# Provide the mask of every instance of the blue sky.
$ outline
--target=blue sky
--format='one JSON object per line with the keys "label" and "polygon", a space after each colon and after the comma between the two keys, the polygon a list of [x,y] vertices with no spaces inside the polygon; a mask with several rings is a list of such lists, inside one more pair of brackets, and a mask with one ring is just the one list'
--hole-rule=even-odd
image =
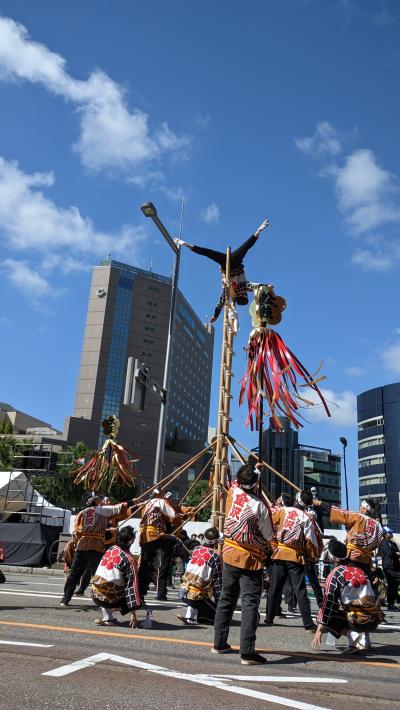
{"label": "blue sky", "polygon": [[[142,202],[152,200],[172,234],[178,231],[181,196],[185,198],[184,239],[221,248],[238,245],[267,216],[271,222],[247,260],[246,274],[251,281],[272,282],[289,303],[278,331],[311,372],[324,359],[326,397],[337,405],[329,422],[317,408],[300,435],[301,442],[339,450],[338,437],[347,436],[352,504],[357,500],[355,397],[363,390],[400,379],[399,268],[400,264],[399,127],[400,9],[397,1],[363,0],[254,0],[250,3],[229,0],[194,2],[154,0],[146,3],[124,0],[111,4],[103,0],[63,3],[2,0],[0,7],[0,242],[1,399],[62,428],[64,417],[72,412],[92,264],[107,256],[148,268],[152,258],[154,271],[169,274],[171,253],[139,209]],[[180,284],[183,292],[202,318],[211,314],[219,292],[218,268],[184,251]],[[246,366],[243,350],[251,324],[246,309],[241,309],[241,329],[235,349],[235,391]],[[245,413],[234,406],[233,434],[254,446],[258,437],[244,430]],[[217,380],[215,376],[210,424],[216,420]],[[216,367],[220,355],[219,324],[216,342]]]}

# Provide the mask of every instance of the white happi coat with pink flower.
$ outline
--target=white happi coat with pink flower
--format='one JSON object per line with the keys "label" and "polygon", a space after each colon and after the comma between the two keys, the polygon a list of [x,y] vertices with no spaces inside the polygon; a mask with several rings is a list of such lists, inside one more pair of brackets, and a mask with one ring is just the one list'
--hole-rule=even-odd
{"label": "white happi coat with pink flower", "polygon": [[119,546],[115,545],[106,551],[101,560],[92,581],[92,599],[99,605],[104,607],[119,608],[123,615],[140,607],[142,603],[139,595],[137,565],[135,558],[130,552],[122,550]]}
{"label": "white happi coat with pink flower", "polygon": [[187,599],[193,601],[208,598],[218,601],[221,593],[222,583],[222,573],[220,559],[218,553],[212,548],[202,544],[194,549],[192,556],[187,565],[185,573],[182,580],[181,588],[184,592]]}

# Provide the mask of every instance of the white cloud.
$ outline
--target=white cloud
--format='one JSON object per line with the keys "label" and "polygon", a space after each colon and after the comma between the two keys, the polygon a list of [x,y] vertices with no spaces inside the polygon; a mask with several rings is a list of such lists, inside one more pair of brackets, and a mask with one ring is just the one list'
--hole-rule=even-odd
{"label": "white cloud", "polygon": [[361,267],[365,271],[370,271],[385,272],[391,270],[394,264],[393,259],[389,253],[384,254],[381,250],[376,251],[372,251],[368,249],[356,249],[353,253],[351,262]]}
{"label": "white cloud", "polygon": [[400,373],[400,343],[396,343],[387,348],[381,355],[381,357],[385,367],[389,370],[395,373]]}
{"label": "white cloud", "polygon": [[335,392],[330,389],[321,388],[321,391],[327,402],[331,415],[330,419],[327,416],[324,407],[322,406],[318,397],[310,388],[304,388],[304,397],[311,401],[316,405],[303,410],[303,416],[314,421],[323,421],[334,426],[353,426],[357,421],[356,395],[351,390],[344,390],[340,392]]}
{"label": "white cloud", "polygon": [[388,223],[400,221],[400,209],[392,200],[393,194],[396,190],[394,179],[390,172],[379,166],[373,152],[369,148],[356,151],[347,157],[343,166],[332,169],[338,198],[339,207],[343,213],[351,231],[357,234],[362,234]]}
{"label": "white cloud", "polygon": [[365,368],[364,368],[357,366],[349,366],[344,369],[345,373],[350,376],[358,377],[363,375],[365,372]]}
{"label": "white cloud", "polygon": [[90,255],[105,256],[111,251],[120,256],[128,249],[130,254],[135,253],[144,236],[144,230],[127,225],[115,233],[104,233],[97,230],[90,219],[82,215],[77,207],[60,208],[44,192],[43,188],[50,188],[54,183],[54,176],[49,173],[25,174],[15,162],[9,162],[0,157],[0,230],[8,246],[16,250],[43,252],[47,255],[62,254],[66,251]]}
{"label": "white cloud", "polygon": [[343,216],[346,229],[350,234],[362,239],[362,245],[356,248],[352,256],[351,262],[364,270],[385,272],[393,268],[400,260],[400,240],[386,237],[388,226],[400,223],[400,208],[398,200],[399,190],[397,178],[380,164],[372,150],[365,148],[356,150],[341,159],[339,155],[341,146],[341,142],[334,127],[327,122],[318,123],[314,136],[295,139],[296,145],[301,151],[322,162],[321,176],[332,180],[339,210]]}
{"label": "white cloud", "polygon": [[158,160],[166,153],[187,157],[191,141],[188,136],[177,136],[164,121],[156,131],[151,129],[148,115],[141,110],[129,108],[124,89],[101,70],[94,70],[85,81],[73,79],[66,70],[66,60],[61,56],[51,51],[44,45],[31,40],[25,27],[11,19],[0,17],[0,80],[23,80],[42,84],[49,91],[71,102],[77,107],[81,130],[79,138],[74,146],[84,165],[92,170],[117,169],[133,174],[141,174],[148,164]]}
{"label": "white cloud", "polygon": [[201,215],[202,220],[207,224],[218,224],[220,221],[220,208],[214,203],[212,203],[202,210]]}
{"label": "white cloud", "polygon": [[307,154],[315,158],[326,157],[333,157],[339,154],[342,150],[341,141],[338,133],[334,127],[327,121],[322,121],[317,124],[315,133],[312,136],[295,139],[295,143],[298,149]]}
{"label": "white cloud", "polygon": [[25,262],[12,259],[5,259],[2,263],[3,270],[11,282],[19,289],[34,299],[40,299],[54,293],[50,283],[37,272],[30,268]]}

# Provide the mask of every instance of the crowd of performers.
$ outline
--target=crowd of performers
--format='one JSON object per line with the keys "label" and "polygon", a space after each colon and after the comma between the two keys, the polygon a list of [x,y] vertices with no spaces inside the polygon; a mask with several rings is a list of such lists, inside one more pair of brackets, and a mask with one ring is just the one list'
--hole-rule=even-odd
{"label": "crowd of performers", "polygon": [[[389,528],[383,528],[375,516],[375,505],[372,499],[363,500],[358,512],[350,512],[318,500],[308,491],[297,492],[294,501],[288,493],[282,494],[272,507],[267,504],[260,488],[261,464],[246,463],[239,469],[236,480],[227,493],[225,525],[223,536],[213,526],[206,530],[202,541],[189,539],[186,532],[180,537],[174,533],[188,517],[193,516],[193,509],[174,505],[169,494],[162,494],[157,489],[143,506],[139,532],[140,562],[131,551],[136,533],[132,526],[109,527],[128,515],[136,501],[132,500],[114,506],[97,493],[90,498],[88,507],[77,515],[74,538],[66,552],[68,571],[61,607],[68,606],[73,594],[82,594],[92,576],[92,597],[102,614],[95,623],[108,626],[118,624],[114,611],[130,615],[129,625],[134,628],[138,623],[135,611],[143,608],[147,614],[142,626],[149,627],[150,607],[146,602],[150,582],[154,583],[156,600],[166,600],[168,580],[172,561],[176,556],[183,560],[185,567],[178,596],[187,606],[187,612],[177,617],[186,625],[209,624],[214,626],[213,654],[223,654],[232,651],[228,642],[230,626],[239,598],[241,602],[240,655],[242,665],[266,664],[266,658],[256,652],[256,634],[260,619],[260,602],[265,586],[267,590],[265,626],[272,626],[276,616],[282,615],[281,601],[285,589],[290,611],[298,604],[305,631],[312,634],[312,647],[317,649],[324,634],[330,633],[334,638],[346,637],[346,653],[358,653],[370,648],[370,634],[384,618],[380,606],[383,581],[376,568],[374,554],[379,550],[387,582],[388,610],[398,610],[395,605],[400,578],[400,553]],[[318,524],[322,511],[329,516],[330,524],[344,524],[347,532],[345,544],[331,537],[325,551],[331,569],[322,590],[316,571],[316,564],[324,548],[322,530]],[[306,586],[306,577],[312,586],[319,609],[317,617],[313,617]]]}

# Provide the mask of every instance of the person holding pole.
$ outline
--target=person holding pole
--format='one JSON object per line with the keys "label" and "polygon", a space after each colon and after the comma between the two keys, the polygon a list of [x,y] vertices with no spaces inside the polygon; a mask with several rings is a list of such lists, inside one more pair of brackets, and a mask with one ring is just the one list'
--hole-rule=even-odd
{"label": "person holding pole", "polygon": [[182,519],[183,514],[191,513],[193,508],[182,508],[178,511],[157,487],[153,492],[152,497],[142,509],[142,517],[140,525],[140,534],[141,560],[139,570],[139,583],[140,595],[143,599],[146,596],[151,578],[152,569],[157,558],[159,562],[156,583],[156,600],[167,601],[167,588],[168,574],[177,541],[176,535],[168,534],[168,525],[179,523]]}
{"label": "person holding pole", "polygon": [[322,537],[317,533],[315,521],[304,511],[312,502],[312,495],[307,491],[297,492],[295,506],[287,505],[282,495],[283,505],[273,511],[272,516],[275,529],[276,544],[272,557],[273,561],[271,585],[268,597],[265,622],[267,626],[273,625],[275,614],[281,598],[283,587],[287,578],[290,578],[297,599],[305,630],[314,632],[316,628],[311,615],[310,603],[307,595],[305,577],[305,564],[310,561],[316,561],[322,549]]}
{"label": "person holding pole", "polygon": [[60,607],[67,607],[84,572],[88,569],[91,575],[95,573],[105,549],[104,540],[108,519],[135,505],[135,499],[115,505],[103,505],[104,495],[97,493],[91,493],[86,502],[89,506],[80,512],[76,518],[74,531],[77,536],[78,540],[70,572],[66,581]]}
{"label": "person holding pole", "polygon": [[256,633],[259,616],[258,608],[262,590],[264,562],[267,544],[273,538],[273,527],[269,508],[258,495],[259,488],[260,468],[247,463],[240,468],[237,474],[237,485],[233,485],[228,491],[224,532],[222,590],[217,607],[214,627],[215,631],[212,653],[221,654],[229,652],[231,648],[228,643],[229,628],[239,596],[241,600],[241,623],[240,646],[241,664],[246,665],[266,664],[266,659],[255,651]]}

